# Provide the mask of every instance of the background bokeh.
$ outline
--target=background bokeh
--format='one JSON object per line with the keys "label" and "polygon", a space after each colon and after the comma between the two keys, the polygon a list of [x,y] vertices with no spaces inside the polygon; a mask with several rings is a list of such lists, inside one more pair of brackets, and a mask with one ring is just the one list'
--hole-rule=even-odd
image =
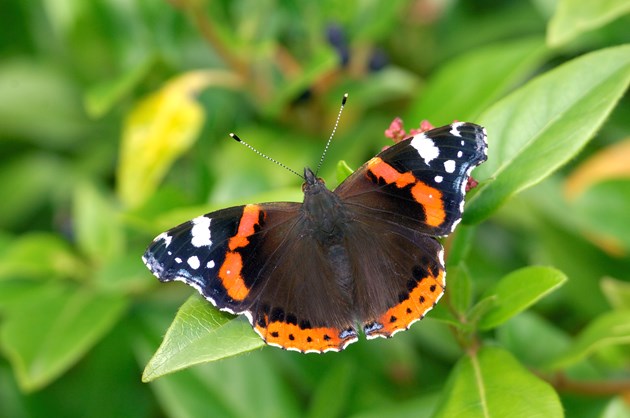
{"label": "background bokeh", "polygon": [[[293,417],[521,416],[628,417],[630,385],[630,107],[626,91],[630,77],[630,3],[625,0],[492,1],[420,0],[302,2],[285,0],[90,0],[3,0],[0,10],[0,417],[203,417]],[[229,131],[295,170],[316,165],[346,91],[350,97],[321,173],[331,188],[391,142],[383,134],[395,117],[401,117],[409,131],[426,119],[437,127],[458,120],[483,124],[489,133],[489,161],[473,173],[481,184],[469,196],[465,221],[445,243],[449,273],[447,295],[427,318],[391,340],[359,341],[340,354],[306,355],[265,347],[243,319],[219,313],[184,284],[159,284],[139,259],[154,235],[195,216],[230,205],[277,200],[301,200],[300,179],[229,139]]]}

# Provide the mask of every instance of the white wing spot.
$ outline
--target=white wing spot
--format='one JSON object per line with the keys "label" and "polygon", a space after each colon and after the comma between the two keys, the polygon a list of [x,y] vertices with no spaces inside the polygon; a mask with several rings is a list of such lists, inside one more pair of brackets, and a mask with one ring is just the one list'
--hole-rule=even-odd
{"label": "white wing spot", "polygon": [[428,166],[430,162],[439,156],[440,152],[438,148],[433,141],[424,134],[414,136],[410,143],[410,145],[415,148],[423,159]]}
{"label": "white wing spot", "polygon": [[199,216],[191,221],[193,225],[191,232],[192,237],[191,240],[192,245],[196,247],[208,246],[208,247],[212,245],[211,237],[211,233],[210,229],[211,219],[205,216]]}
{"label": "white wing spot", "polygon": [[461,158],[463,154],[463,153],[462,151],[458,151],[457,156],[459,158]]}
{"label": "white wing spot", "polygon": [[435,176],[434,180],[435,180],[436,183],[441,183],[443,181],[443,177],[441,176]]}
{"label": "white wing spot", "polygon": [[464,146],[465,145],[465,141],[463,139],[460,144],[462,145],[460,146]]}
{"label": "white wing spot", "polygon": [[175,260],[176,263],[180,264],[182,261],[183,260],[179,257],[176,257]]}
{"label": "white wing spot", "polygon": [[454,160],[448,160],[444,162],[444,167],[446,172],[448,173],[452,173],[455,171],[456,165]]}
{"label": "white wing spot", "polygon": [[169,235],[165,232],[163,232],[154,239],[154,241],[164,240],[165,246],[165,248],[168,248],[172,240],[172,236]]}
{"label": "white wing spot", "polygon": [[215,263],[214,260],[210,260],[207,264],[207,268],[210,269],[214,268],[215,267]]}
{"label": "white wing spot", "polygon": [[192,256],[188,258],[187,262],[191,268],[196,270],[197,269],[199,268],[200,264],[199,258],[196,256]]}
{"label": "white wing spot", "polygon": [[452,124],[451,127],[450,133],[454,136],[461,137],[461,134],[458,129],[462,124],[463,126],[463,122],[456,122]]}

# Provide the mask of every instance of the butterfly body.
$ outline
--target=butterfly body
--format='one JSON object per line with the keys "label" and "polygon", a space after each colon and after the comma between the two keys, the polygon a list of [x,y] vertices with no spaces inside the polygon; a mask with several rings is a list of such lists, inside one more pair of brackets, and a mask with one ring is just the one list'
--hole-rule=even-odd
{"label": "butterfly body", "polygon": [[409,138],[385,150],[362,166],[332,192],[308,167],[304,172],[304,203],[281,202],[246,205],[221,210],[201,216],[159,235],[148,248],[142,260],[161,281],[179,280],[191,285],[219,309],[247,316],[254,329],[268,344],[303,352],[339,351],[358,339],[358,328],[362,329],[367,338],[389,337],[420,319],[435,305],[444,292],[445,274],[442,246],[436,238],[450,233],[461,219],[466,183],[472,169],[486,159],[485,131],[475,124],[456,123]]}

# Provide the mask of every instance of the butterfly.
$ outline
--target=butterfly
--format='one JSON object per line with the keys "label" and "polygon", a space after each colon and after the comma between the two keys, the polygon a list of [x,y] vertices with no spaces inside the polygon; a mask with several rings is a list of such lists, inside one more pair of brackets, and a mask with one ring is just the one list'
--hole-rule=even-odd
{"label": "butterfly", "polygon": [[446,276],[443,247],[437,238],[450,234],[461,220],[467,183],[473,168],[487,159],[486,129],[472,123],[457,122],[412,136],[384,150],[355,171],[332,192],[310,168],[304,168],[303,203],[283,202],[252,204],[227,208],[199,216],[157,236],[144,253],[143,262],[161,282],[181,281],[191,286],[221,311],[245,315],[254,329],[267,344],[301,352],[340,351],[357,340],[359,328],[368,339],[392,336],[425,316],[444,294]]}

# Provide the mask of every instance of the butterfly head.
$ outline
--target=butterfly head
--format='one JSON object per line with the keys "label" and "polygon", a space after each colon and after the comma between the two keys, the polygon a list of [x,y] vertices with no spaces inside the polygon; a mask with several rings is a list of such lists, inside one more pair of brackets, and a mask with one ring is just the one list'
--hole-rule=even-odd
{"label": "butterfly head", "polygon": [[322,189],[327,190],[325,183],[323,179],[316,176],[316,175],[309,167],[305,167],[304,172],[304,182],[302,185],[302,191],[306,194],[316,194],[322,190]]}

